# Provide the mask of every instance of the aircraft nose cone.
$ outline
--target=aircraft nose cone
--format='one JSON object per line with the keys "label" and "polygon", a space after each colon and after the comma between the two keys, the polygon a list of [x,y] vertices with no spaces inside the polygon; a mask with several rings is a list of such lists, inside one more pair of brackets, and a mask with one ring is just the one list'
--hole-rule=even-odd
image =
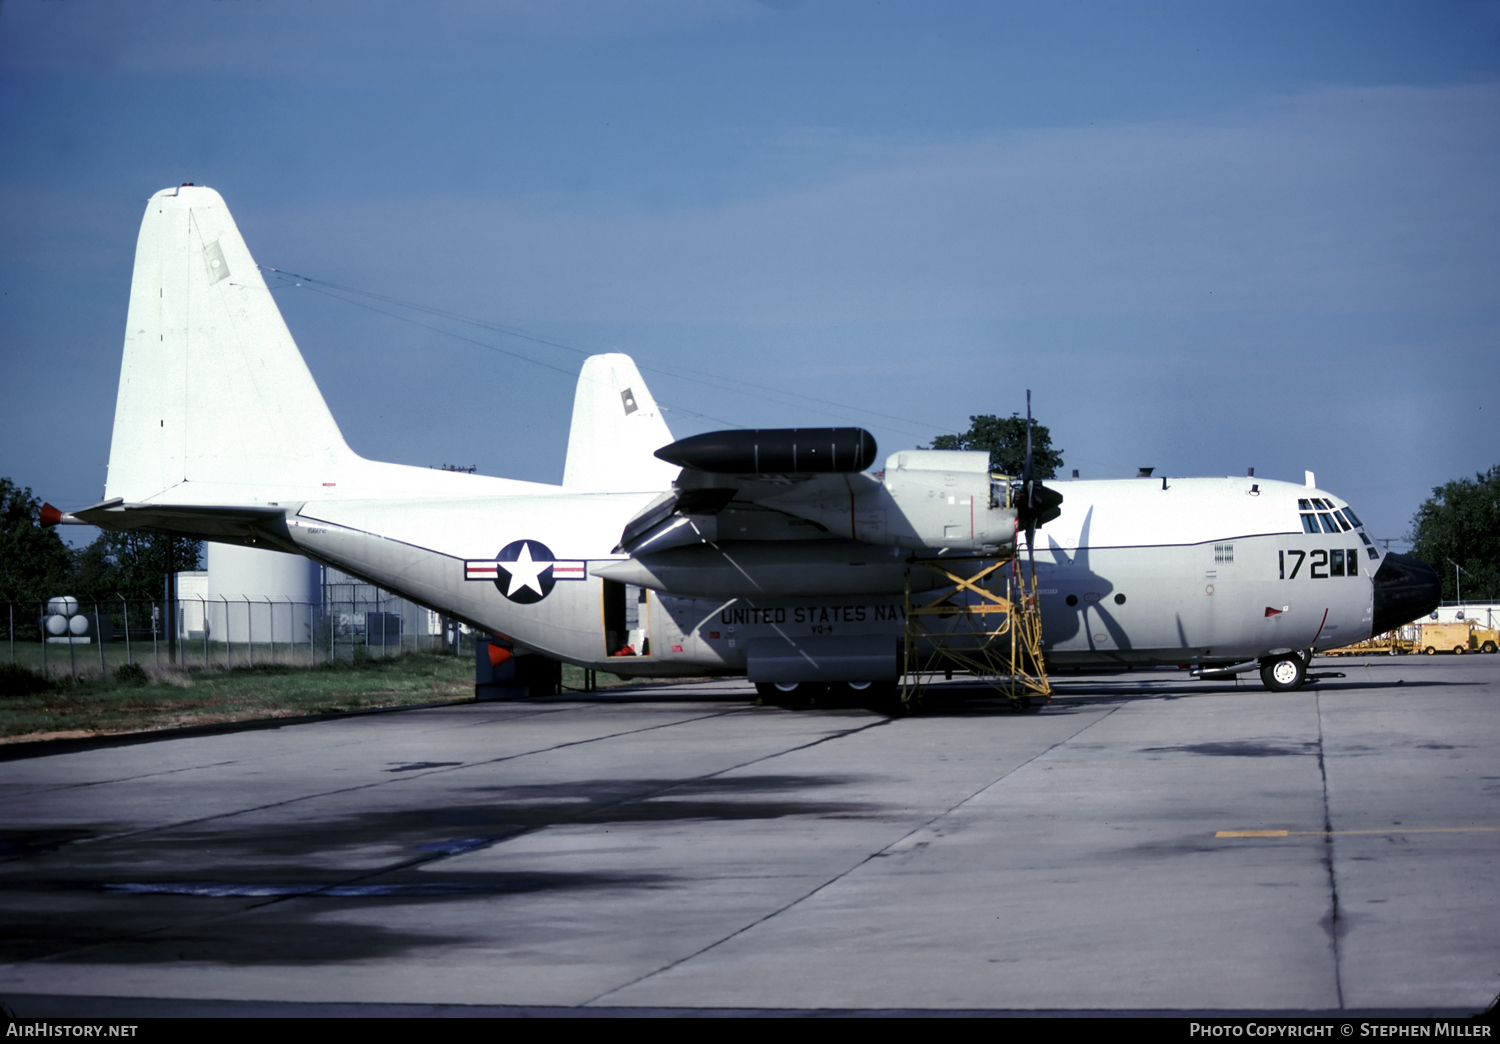
{"label": "aircraft nose cone", "polygon": [[1441,599],[1441,579],[1435,568],[1411,556],[1393,553],[1388,554],[1373,579],[1373,634],[1380,634],[1432,612],[1439,606]]}

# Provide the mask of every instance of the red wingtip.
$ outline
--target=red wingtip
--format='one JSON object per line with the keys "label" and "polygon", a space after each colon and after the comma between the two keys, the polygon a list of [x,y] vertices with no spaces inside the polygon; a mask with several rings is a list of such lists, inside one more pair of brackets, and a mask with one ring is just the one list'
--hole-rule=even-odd
{"label": "red wingtip", "polygon": [[58,509],[49,503],[44,503],[40,511],[40,522],[43,527],[53,527],[60,523],[62,518],[62,512]]}

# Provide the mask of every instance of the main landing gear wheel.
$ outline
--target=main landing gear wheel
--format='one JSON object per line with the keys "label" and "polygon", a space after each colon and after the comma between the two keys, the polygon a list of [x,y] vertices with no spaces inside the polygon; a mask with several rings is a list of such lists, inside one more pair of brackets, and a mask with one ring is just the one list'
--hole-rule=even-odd
{"label": "main landing gear wheel", "polygon": [[1263,682],[1268,689],[1274,692],[1289,692],[1298,690],[1306,681],[1306,665],[1300,657],[1294,654],[1285,654],[1264,663],[1260,671]]}
{"label": "main landing gear wheel", "polygon": [[825,684],[805,683],[757,683],[756,688],[759,696],[764,704],[792,708],[814,706],[820,697],[826,698],[829,687]]}

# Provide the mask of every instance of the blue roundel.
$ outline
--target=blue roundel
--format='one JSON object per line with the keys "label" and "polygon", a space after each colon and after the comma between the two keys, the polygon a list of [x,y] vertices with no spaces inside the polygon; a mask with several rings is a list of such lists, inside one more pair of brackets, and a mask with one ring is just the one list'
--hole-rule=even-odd
{"label": "blue roundel", "polygon": [[496,588],[510,600],[520,604],[532,604],[540,601],[551,592],[556,582],[553,573],[554,555],[546,545],[534,540],[518,540],[507,545],[496,555]]}

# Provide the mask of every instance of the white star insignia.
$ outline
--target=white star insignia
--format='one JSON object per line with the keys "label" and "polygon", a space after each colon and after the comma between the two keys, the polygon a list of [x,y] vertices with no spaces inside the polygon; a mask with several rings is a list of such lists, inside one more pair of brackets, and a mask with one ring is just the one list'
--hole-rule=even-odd
{"label": "white star insignia", "polygon": [[530,543],[524,544],[516,561],[499,563],[510,575],[510,582],[506,597],[512,597],[523,588],[531,588],[540,596],[546,595],[540,583],[540,574],[554,564],[550,561],[535,561],[531,558]]}

